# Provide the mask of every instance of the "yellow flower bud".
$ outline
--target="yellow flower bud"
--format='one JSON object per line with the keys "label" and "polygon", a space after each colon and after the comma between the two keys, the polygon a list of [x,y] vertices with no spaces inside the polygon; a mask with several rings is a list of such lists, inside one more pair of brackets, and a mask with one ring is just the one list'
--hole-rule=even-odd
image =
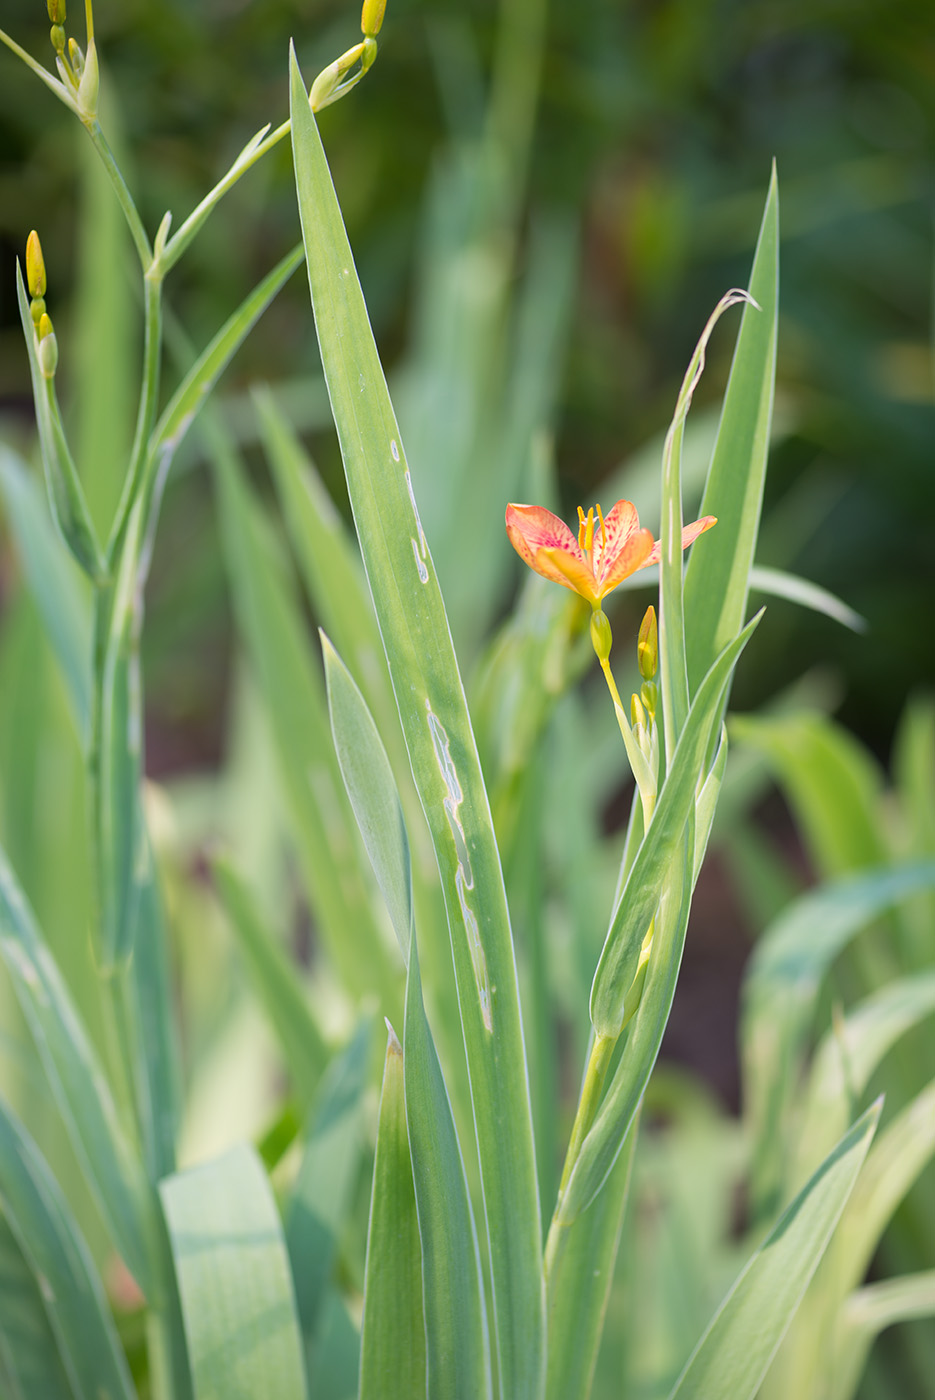
{"label": "yellow flower bud", "polygon": [[361,18],[361,29],[364,35],[372,38],[378,34],[382,25],[386,6],[386,0],[364,0]]}
{"label": "yellow flower bud", "polygon": [[43,312],[38,323],[37,332],[39,340],[41,341],[54,333],[53,326],[50,316],[45,312]]}
{"label": "yellow flower bud", "polygon": [[36,231],[32,230],[28,237],[26,248],[26,259],[27,283],[31,297],[35,299],[44,297],[47,289],[46,273],[40,241]]}
{"label": "yellow flower bud", "polygon": [[60,26],[64,24],[66,19],[66,0],[47,0],[47,9],[50,22],[54,25]]}
{"label": "yellow flower bud", "polygon": [[634,728],[641,725],[644,730],[647,728],[647,717],[639,696],[634,693],[631,697],[631,722]]}
{"label": "yellow flower bud", "polygon": [[638,642],[638,661],[640,673],[645,681],[651,681],[656,673],[658,665],[658,634],[656,616],[654,608],[650,605],[645,614],[639,631]]}
{"label": "yellow flower bud", "polygon": [[593,647],[598,658],[601,662],[606,662],[609,658],[612,642],[612,633],[609,621],[602,610],[597,609],[592,612],[590,623],[590,633]]}

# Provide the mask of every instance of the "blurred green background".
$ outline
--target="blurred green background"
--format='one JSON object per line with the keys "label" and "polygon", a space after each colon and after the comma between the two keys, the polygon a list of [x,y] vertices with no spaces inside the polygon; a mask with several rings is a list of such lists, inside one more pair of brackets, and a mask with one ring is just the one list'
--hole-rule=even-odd
{"label": "blurred green background", "polygon": [[[576,220],[579,257],[555,428],[555,453],[563,506],[589,505],[610,472],[666,427],[685,364],[707,314],[725,288],[746,278],[772,157],[779,163],[783,229],[779,393],[760,562],[793,569],[839,594],[869,620],[863,637],[778,601],[739,675],[734,705],[749,708],[818,663],[835,675],[842,719],[885,759],[905,695],[935,678],[930,616],[935,602],[935,421],[932,341],[935,112],[935,32],[929,0],[741,0],[579,0],[551,7],[542,61],[541,91],[524,198],[528,211],[566,211]],[[134,187],[150,230],[170,207],[179,223],[258,125],[285,116],[285,51],[290,34],[310,75],[357,38],[357,11],[344,0],[98,1],[95,24],[107,68],[105,100],[122,123]],[[412,290],[427,179],[448,142],[480,133],[498,10],[493,1],[390,0],[377,67],[351,98],[324,113],[322,126],[381,349],[391,370],[413,322]],[[230,624],[206,474],[193,470],[169,492],[150,594],[146,639],[150,770],[157,773],[210,762],[219,747]],[[28,370],[14,307],[13,260],[33,225],[42,231],[67,398],[68,361],[81,347],[82,317],[69,297],[84,250],[76,238],[83,136],[68,113],[12,56],[4,55],[0,98],[0,429],[19,440],[29,431]],[[286,143],[229,196],[173,279],[169,298],[195,344],[204,342],[263,271],[296,239],[298,228]],[[304,279],[295,278],[241,353],[226,387],[313,374]],[[51,57],[42,0],[5,0],[2,25],[43,62]],[[718,335],[696,405],[716,402],[726,378],[733,330]],[[315,453],[340,499],[343,488],[331,432],[314,435]],[[323,404],[298,384],[295,415],[310,429],[323,421]],[[134,297],[131,262],[109,264]],[[519,27],[537,9],[521,0],[512,7]],[[82,33],[80,6],[71,4],[70,32]]]}

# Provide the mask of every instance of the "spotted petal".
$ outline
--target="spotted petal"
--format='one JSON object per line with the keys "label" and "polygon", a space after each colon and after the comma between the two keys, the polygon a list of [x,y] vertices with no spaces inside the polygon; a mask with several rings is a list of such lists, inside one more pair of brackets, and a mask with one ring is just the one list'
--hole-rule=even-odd
{"label": "spotted petal", "polygon": [[638,528],[626,538],[615,557],[610,556],[609,549],[604,551],[604,572],[600,579],[599,588],[601,598],[618,586],[618,584],[648,563],[654,546],[652,532],[644,528]]}
{"label": "spotted petal", "polygon": [[[688,547],[697,538],[717,523],[717,517],[707,516],[684,527],[682,533],[682,550]],[[647,565],[659,562],[661,555],[661,540],[656,540],[644,564]]]}
{"label": "spotted petal", "polygon": [[564,522],[544,507],[520,504],[509,504],[506,510],[506,527],[509,539],[520,556],[533,570],[549,580],[583,593],[588,598],[594,593],[594,579],[590,564],[579,547],[578,541]]}

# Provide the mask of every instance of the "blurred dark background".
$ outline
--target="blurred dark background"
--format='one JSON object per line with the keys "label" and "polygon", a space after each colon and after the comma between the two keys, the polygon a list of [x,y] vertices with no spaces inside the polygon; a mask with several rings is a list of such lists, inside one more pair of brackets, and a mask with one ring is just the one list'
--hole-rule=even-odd
{"label": "blurred dark background", "polygon": [[[933,213],[935,209],[935,27],[930,0],[578,0],[551,8],[528,190],[529,209],[569,208],[580,217],[580,266],[556,429],[556,456],[564,504],[590,503],[606,475],[668,423],[681,374],[709,311],[726,287],[746,280],[773,157],[779,165],[783,238],[777,417],[783,428],[772,456],[760,562],[794,569],[841,596],[869,620],[863,636],[777,601],[734,689],[737,707],[755,706],[793,676],[820,662],[841,677],[841,717],[885,760],[906,693],[935,679],[931,616],[935,600],[935,410],[933,406]],[[133,185],[150,231],[169,207],[180,222],[258,126],[286,115],[286,45],[292,35],[307,76],[357,39],[358,10],[346,0],[120,0],[98,0],[95,20],[112,112],[119,112]],[[381,348],[390,366],[405,342],[426,179],[453,123],[480,124],[498,11],[494,1],[390,0],[377,66],[352,97],[324,113],[321,123]],[[82,135],[72,117],[10,53],[0,50],[0,425],[15,436],[29,427],[28,371],[15,309],[13,263],[31,227],[40,228],[50,273],[50,306],[61,338],[79,334],[69,297],[82,251],[75,237]],[[170,769],[209,758],[215,746],[227,613],[209,490],[200,472],[169,493],[152,586],[146,646],[152,714],[151,767]],[[173,276],[170,299],[196,344],[207,340],[253,283],[298,237],[287,142],[239,185]],[[250,339],[226,384],[295,377],[314,369],[304,278],[296,277]],[[52,60],[43,0],[4,0],[2,27],[42,62]],[[719,340],[695,403],[715,403],[727,376],[732,330]],[[326,476],[338,480],[334,448],[316,444]],[[83,34],[83,15],[72,0],[68,32]]]}

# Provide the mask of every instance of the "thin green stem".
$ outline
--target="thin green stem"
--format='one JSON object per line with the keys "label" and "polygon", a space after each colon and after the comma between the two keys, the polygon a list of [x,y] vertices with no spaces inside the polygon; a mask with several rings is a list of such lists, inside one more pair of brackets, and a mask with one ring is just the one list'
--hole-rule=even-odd
{"label": "thin green stem", "polygon": [[291,131],[291,121],[287,120],[265,138],[245,159],[239,158],[223,178],[196,207],[165,246],[158,258],[159,267],[163,276],[174,266],[198,232],[213,208],[224,194],[263,156],[286,136]]}
{"label": "thin green stem", "polygon": [[108,564],[113,572],[121,550],[131,512],[145,475],[150,440],[156,419],[162,346],[162,279],[147,275],[144,279],[144,347],[141,392],[134,439],[127,475],[107,549]]}
{"label": "thin green stem", "polygon": [[547,1279],[559,1245],[561,1232],[566,1228],[557,1224],[556,1216],[573,1169],[585,1138],[595,1119],[611,1058],[618,1038],[596,1035],[592,1043],[587,1067],[563,1168],[556,1205],[546,1244],[545,1259],[545,1270]]}
{"label": "thin green stem", "polygon": [[152,248],[133,198],[98,121],[95,117],[93,121],[84,123],[89,135],[107,172],[127,221],[144,273],[148,270],[152,262]]}

